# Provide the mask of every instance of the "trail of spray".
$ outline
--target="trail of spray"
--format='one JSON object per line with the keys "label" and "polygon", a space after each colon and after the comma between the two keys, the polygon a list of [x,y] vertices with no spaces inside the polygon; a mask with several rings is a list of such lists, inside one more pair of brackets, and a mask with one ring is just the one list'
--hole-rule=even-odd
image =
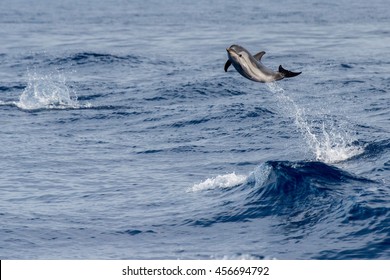
{"label": "trail of spray", "polygon": [[328,120],[325,116],[317,115],[320,119],[309,121],[305,113],[305,110],[297,105],[292,98],[285,94],[285,90],[275,83],[268,83],[267,85],[272,93],[274,93],[284,114],[294,119],[294,122],[306,141],[311,151],[314,153],[317,160],[327,163],[333,163],[343,161],[360,154],[363,153],[364,149],[356,145],[357,140],[349,129],[347,124],[341,125],[334,119]]}

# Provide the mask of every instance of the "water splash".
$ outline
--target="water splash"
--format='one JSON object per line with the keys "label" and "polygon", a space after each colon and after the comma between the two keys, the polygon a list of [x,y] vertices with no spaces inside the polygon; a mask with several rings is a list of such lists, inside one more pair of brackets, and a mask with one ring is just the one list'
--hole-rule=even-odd
{"label": "water splash", "polygon": [[28,73],[28,84],[21,95],[18,102],[13,103],[19,108],[25,110],[53,109],[57,109],[80,108],[80,104],[78,102],[76,93],[67,85],[65,75],[59,72],[47,74],[40,74],[36,72]]}
{"label": "water splash", "polygon": [[349,128],[347,124],[343,124],[334,119],[318,114],[319,120],[309,121],[305,114],[305,110],[297,105],[292,98],[286,95],[284,89],[280,87],[277,83],[267,83],[268,87],[276,96],[282,108],[283,112],[294,119],[295,124],[299,129],[317,160],[327,163],[331,163],[340,162],[351,158],[364,152],[364,148],[356,145],[357,140],[354,134]]}
{"label": "water splash", "polygon": [[247,178],[247,176],[242,175],[238,175],[233,172],[233,173],[223,175],[219,175],[215,177],[206,179],[206,180],[192,186],[189,190],[190,191],[194,192],[212,189],[221,188],[231,188],[242,184],[246,182]]}

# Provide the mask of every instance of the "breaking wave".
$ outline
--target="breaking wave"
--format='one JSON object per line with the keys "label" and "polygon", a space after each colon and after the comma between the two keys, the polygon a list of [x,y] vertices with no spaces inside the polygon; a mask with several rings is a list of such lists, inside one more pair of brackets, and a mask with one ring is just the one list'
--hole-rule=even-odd
{"label": "breaking wave", "polygon": [[197,184],[194,184],[190,189],[190,191],[195,191],[193,192],[212,189],[219,188],[231,188],[242,184],[247,180],[247,176],[242,175],[238,175],[235,173],[229,173],[231,174],[219,175],[218,176],[211,178],[207,179]]}
{"label": "breaking wave", "polygon": [[214,223],[237,222],[243,222],[268,216],[289,216],[292,224],[314,224],[330,213],[334,214],[343,202],[344,193],[350,192],[346,188],[349,184],[353,189],[360,185],[376,184],[376,182],[355,175],[333,166],[320,162],[308,162],[268,161],[256,167],[248,176],[243,176],[238,179],[230,174],[232,180],[222,177],[230,184],[219,184],[216,177],[194,185],[191,189],[204,191],[219,187],[225,191],[216,194],[219,198],[215,200],[218,205],[208,207],[210,213],[214,206],[215,214],[211,217],[205,214],[187,222],[187,224],[198,226],[209,226]]}

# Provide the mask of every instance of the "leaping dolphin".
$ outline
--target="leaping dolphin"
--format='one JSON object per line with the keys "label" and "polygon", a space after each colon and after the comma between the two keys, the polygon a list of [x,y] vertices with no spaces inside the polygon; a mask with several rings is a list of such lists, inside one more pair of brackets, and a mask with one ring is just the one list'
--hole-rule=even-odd
{"label": "leaping dolphin", "polygon": [[237,71],[244,77],[253,81],[265,83],[280,80],[286,78],[294,77],[302,73],[300,72],[293,72],[286,70],[280,65],[278,72],[274,72],[262,64],[261,59],[266,52],[262,51],[253,56],[244,48],[238,45],[232,45],[231,47],[226,49],[228,54],[228,59],[226,63],[224,69],[226,73],[231,63]]}

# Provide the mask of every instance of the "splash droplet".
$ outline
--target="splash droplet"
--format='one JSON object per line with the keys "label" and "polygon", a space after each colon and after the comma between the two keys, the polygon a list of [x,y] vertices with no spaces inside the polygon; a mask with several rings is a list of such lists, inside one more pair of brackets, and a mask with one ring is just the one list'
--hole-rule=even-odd
{"label": "splash droplet", "polygon": [[28,74],[28,84],[19,98],[19,102],[15,102],[15,105],[19,108],[25,110],[54,109],[79,108],[79,105],[76,93],[67,85],[65,76],[61,73],[39,74],[35,72]]}

